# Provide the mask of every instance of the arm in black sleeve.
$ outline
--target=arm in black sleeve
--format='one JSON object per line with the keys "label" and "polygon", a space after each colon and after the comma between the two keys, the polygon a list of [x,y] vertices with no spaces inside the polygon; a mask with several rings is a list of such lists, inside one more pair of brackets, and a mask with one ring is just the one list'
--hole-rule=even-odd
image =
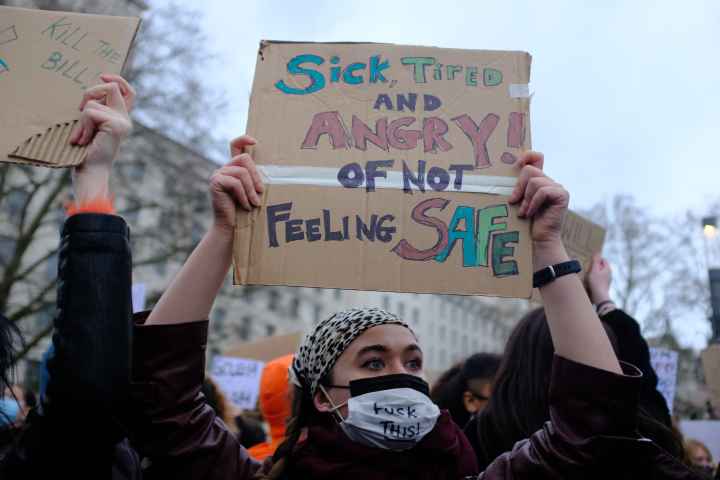
{"label": "arm in black sleeve", "polygon": [[641,332],[640,326],[636,320],[621,309],[615,309],[602,316],[601,320],[611,327],[617,339],[618,355],[619,360],[636,365],[643,373],[640,395],[640,405],[658,420],[669,427],[671,423],[670,412],[662,394],[657,390],[658,377],[651,363],[649,347]]}
{"label": "arm in black sleeve", "polygon": [[34,478],[47,474],[64,477],[66,473],[74,478],[109,478],[114,460],[116,443],[125,436],[117,416],[128,399],[130,373],[132,318],[131,293],[131,256],[129,246],[129,231],[122,217],[100,214],[78,214],[69,218],[63,228],[59,256],[57,308],[52,339],[54,350],[48,362],[48,384],[39,411],[32,411],[11,453],[0,466],[0,476]]}
{"label": "arm in black sleeve", "polygon": [[[43,406],[44,412],[47,416],[81,410],[84,415],[101,415],[103,425],[96,429],[112,444],[123,436],[112,420],[112,414],[126,402],[129,390],[132,314],[131,285],[131,257],[129,245],[129,228],[120,216],[97,214],[78,214],[69,218],[63,228],[59,256],[58,296],[53,338],[54,354],[48,363],[49,381],[47,389],[47,398]],[[93,430],[93,425],[88,423],[81,426]]]}

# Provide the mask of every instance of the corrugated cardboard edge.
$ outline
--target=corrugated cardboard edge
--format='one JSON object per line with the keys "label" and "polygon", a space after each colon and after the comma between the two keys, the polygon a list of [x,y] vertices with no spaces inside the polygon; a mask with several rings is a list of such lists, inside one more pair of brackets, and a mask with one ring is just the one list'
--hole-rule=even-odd
{"label": "corrugated cardboard edge", "polygon": [[8,155],[8,159],[15,162],[55,168],[69,167],[81,164],[87,156],[87,146],[70,145],[69,138],[78,120],[70,122],[58,123],[50,127],[46,131],[32,136]]}
{"label": "corrugated cardboard edge", "polygon": [[236,215],[236,221],[234,230],[233,251],[233,285],[248,285],[251,268],[252,252],[252,242],[255,234],[254,229],[258,215],[266,208],[268,193],[270,186],[266,184],[264,187],[264,192],[261,201],[261,207],[257,208],[250,212],[238,208]]}
{"label": "corrugated cardboard edge", "polygon": [[[69,144],[69,137],[78,120],[78,119],[58,122],[43,131],[33,135],[21,143],[13,152],[8,154],[6,159],[0,159],[0,163],[12,163],[54,168],[63,168],[76,166],[82,164],[87,156],[87,146],[77,146]],[[124,70],[128,60],[131,55],[142,21],[141,17],[120,17],[136,21],[134,31],[121,70]]]}
{"label": "corrugated cardboard edge", "polygon": [[234,229],[233,256],[233,285],[244,285],[248,284],[250,267],[251,249],[253,234],[252,213],[242,210],[238,210],[236,217],[236,224]]}

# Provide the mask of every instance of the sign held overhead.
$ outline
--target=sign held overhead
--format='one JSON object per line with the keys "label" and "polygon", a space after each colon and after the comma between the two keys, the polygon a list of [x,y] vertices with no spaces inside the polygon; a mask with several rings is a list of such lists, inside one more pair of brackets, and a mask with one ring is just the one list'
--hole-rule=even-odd
{"label": "sign held overhead", "polygon": [[258,140],[253,154],[267,185],[260,210],[239,213],[235,236],[235,280],[237,284],[265,284],[425,293],[476,294],[529,298],[531,289],[531,274],[529,222],[518,218],[516,208],[506,203],[520,169],[516,165],[522,152],[530,147],[529,96],[517,94],[529,82],[530,57],[527,53],[446,49],[379,44],[261,42],[249,112],[248,133]]}

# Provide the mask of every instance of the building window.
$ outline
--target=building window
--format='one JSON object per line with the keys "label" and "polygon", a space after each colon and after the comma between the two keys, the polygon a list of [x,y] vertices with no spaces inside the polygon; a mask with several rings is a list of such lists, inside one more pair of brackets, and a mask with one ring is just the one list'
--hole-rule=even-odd
{"label": "building window", "polygon": [[53,281],[57,278],[58,272],[58,253],[55,253],[49,257],[47,261],[47,270],[46,275],[48,280]]}
{"label": "building window", "polygon": [[314,306],[314,323],[317,325],[322,319],[321,317],[322,313],[322,309],[321,305],[317,304],[315,305]]}
{"label": "building window", "polygon": [[154,264],[154,268],[157,274],[163,276],[166,274],[167,270],[167,260],[163,261],[159,261]]}
{"label": "building window", "polygon": [[299,318],[300,302],[299,298],[295,297],[291,299],[290,306],[290,316],[293,318]]}
{"label": "building window", "polygon": [[224,308],[219,307],[214,309],[213,314],[213,322],[215,326],[218,331],[223,331],[227,312]]}
{"label": "building window", "polygon": [[458,335],[457,330],[453,329],[451,332],[451,346],[454,350],[455,349],[457,348],[458,340]]}
{"label": "building window", "polygon": [[36,320],[36,329],[41,330],[47,327],[51,324],[53,320],[55,315],[56,309],[55,305],[51,304],[46,306],[41,310],[37,313]]}
{"label": "building window", "polygon": [[419,323],[420,316],[420,312],[418,308],[414,308],[413,310],[412,317],[412,321],[414,325],[418,325]]}
{"label": "building window", "polygon": [[280,296],[278,292],[274,290],[270,290],[269,293],[269,299],[268,306],[269,310],[274,311],[278,309],[279,304]]}
{"label": "building window", "polygon": [[18,221],[23,209],[28,201],[29,193],[24,190],[16,189],[9,192],[6,197],[6,207],[11,220]]}
{"label": "building window", "polygon": [[9,262],[14,253],[15,249],[16,242],[14,238],[10,236],[4,235],[0,235],[0,264],[5,265]]}
{"label": "building window", "polygon": [[443,369],[447,368],[448,362],[447,355],[447,351],[443,349],[442,349],[440,353],[440,360],[439,369]]}
{"label": "building window", "polygon": [[272,324],[266,324],[265,327],[265,335],[268,336],[272,336],[275,334],[276,330],[276,326]]}
{"label": "building window", "polygon": [[405,314],[405,306],[403,302],[399,302],[397,306],[397,311],[398,317],[402,320],[404,320]]}
{"label": "building window", "polygon": [[382,300],[382,309],[386,311],[389,311],[390,306],[389,305],[389,298],[387,295],[383,295]]}
{"label": "building window", "polygon": [[247,285],[242,288],[241,294],[241,298],[248,303],[252,303],[253,298],[255,290],[254,286],[248,285]]}
{"label": "building window", "polygon": [[141,183],[146,171],[146,167],[145,163],[139,162],[125,163],[124,173],[126,177],[130,180],[135,183]]}
{"label": "building window", "polygon": [[439,340],[444,341],[446,338],[446,327],[445,325],[441,325],[439,329]]}
{"label": "building window", "polygon": [[335,300],[340,300],[342,295],[342,290],[338,289],[335,289],[334,292],[334,296]]}
{"label": "building window", "polygon": [[236,333],[238,337],[242,340],[247,340],[250,338],[252,318],[251,316],[244,316],[241,320],[240,324],[235,326]]}
{"label": "building window", "polygon": [[199,243],[205,233],[205,229],[203,225],[198,221],[193,221],[191,229],[191,241],[195,244]]}

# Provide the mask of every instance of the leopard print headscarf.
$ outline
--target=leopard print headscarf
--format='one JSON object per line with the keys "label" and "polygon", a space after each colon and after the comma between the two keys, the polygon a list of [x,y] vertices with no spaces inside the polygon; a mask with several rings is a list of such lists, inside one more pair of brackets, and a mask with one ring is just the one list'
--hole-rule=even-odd
{"label": "leopard print headscarf", "polygon": [[312,331],[304,337],[295,356],[290,372],[290,378],[293,384],[304,389],[308,389],[311,396],[315,394],[321,379],[331,371],[337,360],[350,344],[367,329],[380,325],[395,324],[403,326],[411,330],[409,326],[393,314],[378,308],[356,308],[334,314],[329,318],[318,323]]}

